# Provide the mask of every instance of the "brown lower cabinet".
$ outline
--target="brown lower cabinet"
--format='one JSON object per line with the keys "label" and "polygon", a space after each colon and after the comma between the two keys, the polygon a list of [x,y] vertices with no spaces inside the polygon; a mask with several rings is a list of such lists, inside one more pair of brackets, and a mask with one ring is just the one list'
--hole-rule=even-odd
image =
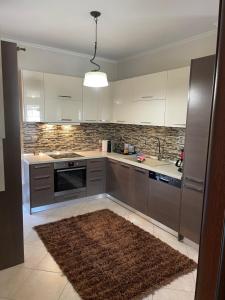
{"label": "brown lower cabinet", "polygon": [[87,160],[87,196],[90,196],[105,193],[106,179],[106,161],[107,160],[99,158],[101,159],[93,159]]}
{"label": "brown lower cabinet", "polygon": [[148,215],[152,218],[156,220],[174,230],[178,232],[179,226],[179,215],[180,207],[181,189],[163,182],[154,180],[149,177],[149,184],[148,207]]}

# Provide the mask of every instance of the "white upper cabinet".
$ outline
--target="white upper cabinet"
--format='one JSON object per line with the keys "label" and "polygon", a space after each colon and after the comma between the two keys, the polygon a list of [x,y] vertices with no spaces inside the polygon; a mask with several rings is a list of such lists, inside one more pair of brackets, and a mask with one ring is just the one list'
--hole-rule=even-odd
{"label": "white upper cabinet", "polygon": [[133,91],[133,87],[132,83],[133,79],[127,79],[118,81],[112,83],[112,87],[113,107],[113,122],[118,123],[132,123],[134,122],[133,113],[132,101]]}
{"label": "white upper cabinet", "polygon": [[168,71],[167,89],[166,96],[166,107],[165,122],[165,126],[172,127],[185,127],[186,125],[187,106],[188,102],[189,83],[190,71],[190,67],[181,68]]}
{"label": "white upper cabinet", "polygon": [[23,110],[23,120],[26,122],[43,122],[44,120],[44,83],[43,79],[44,74],[40,72],[29,71],[27,70],[22,70],[21,74],[22,78],[22,88]]}
{"label": "white upper cabinet", "polygon": [[52,74],[46,74],[45,72],[44,77],[45,101],[45,122],[61,122],[59,123],[67,122],[82,122],[82,79],[75,77]]}
{"label": "white upper cabinet", "polygon": [[160,73],[155,73],[143,76],[141,76],[133,78],[133,100],[135,101],[148,100],[159,100],[166,99],[166,88],[167,76],[167,72],[158,72]]}
{"label": "white upper cabinet", "polygon": [[86,122],[104,122],[106,123],[111,121],[112,115],[111,117],[112,111],[112,105],[111,88],[109,87],[94,88],[90,87],[83,87],[83,121]]}

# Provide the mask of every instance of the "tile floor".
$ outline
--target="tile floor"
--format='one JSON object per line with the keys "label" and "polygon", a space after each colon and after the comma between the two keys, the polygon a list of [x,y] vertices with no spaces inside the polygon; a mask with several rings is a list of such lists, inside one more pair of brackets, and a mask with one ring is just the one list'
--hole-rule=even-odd
{"label": "tile floor", "polygon": [[[47,252],[43,244],[32,227],[36,225],[58,220],[69,216],[81,214],[104,208],[108,208],[149,232],[189,257],[197,261],[198,257],[198,252],[197,248],[191,246],[185,242],[178,242],[174,236],[154,225],[140,216],[118,204],[106,197],[100,198],[93,198],[78,200],[65,203],[62,207],[54,208],[30,215],[24,211],[24,236],[25,258],[25,263],[6,270],[0,271],[0,300],[8,299],[11,300],[76,300],[81,299],[61,272],[58,266]],[[196,271],[178,279],[144,299],[147,300],[172,300],[176,299],[183,300],[190,300],[194,299],[194,295],[196,276]]]}

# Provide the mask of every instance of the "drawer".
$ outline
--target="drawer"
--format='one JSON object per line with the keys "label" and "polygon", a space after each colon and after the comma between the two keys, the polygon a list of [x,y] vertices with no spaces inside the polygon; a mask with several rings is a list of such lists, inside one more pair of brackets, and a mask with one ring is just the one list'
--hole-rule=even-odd
{"label": "drawer", "polygon": [[43,185],[37,186],[31,189],[30,197],[31,199],[31,207],[35,207],[43,205],[52,204],[54,201],[54,186],[50,184],[45,184],[47,185]]}
{"label": "drawer", "polygon": [[54,179],[53,174],[46,174],[44,175],[32,176],[31,180],[30,178],[30,183],[31,189],[33,189],[37,187],[43,186],[50,185],[54,186]]}
{"label": "drawer", "polygon": [[87,183],[87,196],[95,195],[103,193],[105,193],[105,178],[101,177],[97,178],[93,178],[88,180]]}
{"label": "drawer", "polygon": [[70,200],[77,199],[81,198],[86,197],[86,188],[83,189],[78,191],[76,191],[66,194],[60,194],[60,193],[54,196],[54,200],[55,204],[57,202],[61,202]]}
{"label": "drawer", "polygon": [[52,174],[53,177],[54,169],[53,164],[38,164],[36,165],[31,165],[30,168],[30,178],[34,177],[38,177],[46,175]]}
{"label": "drawer", "polygon": [[104,168],[89,169],[88,168],[87,174],[87,178],[92,178],[105,177],[105,168],[103,167]]}
{"label": "drawer", "polygon": [[105,169],[105,159],[99,158],[101,159],[91,159],[87,161],[87,169],[88,171],[96,169],[98,170],[101,169]]}

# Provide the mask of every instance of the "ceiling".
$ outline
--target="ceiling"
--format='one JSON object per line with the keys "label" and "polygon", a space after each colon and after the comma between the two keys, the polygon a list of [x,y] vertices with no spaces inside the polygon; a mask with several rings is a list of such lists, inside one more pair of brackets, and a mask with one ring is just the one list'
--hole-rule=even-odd
{"label": "ceiling", "polygon": [[99,44],[98,55],[108,59],[119,60],[161,47],[168,44],[196,35],[216,29],[215,23],[217,22],[218,8],[218,0],[114,0],[37,0],[0,0],[0,35],[11,39],[74,51],[91,55],[93,51],[94,29],[93,19],[89,15],[90,10],[100,10],[102,15],[99,21]]}

